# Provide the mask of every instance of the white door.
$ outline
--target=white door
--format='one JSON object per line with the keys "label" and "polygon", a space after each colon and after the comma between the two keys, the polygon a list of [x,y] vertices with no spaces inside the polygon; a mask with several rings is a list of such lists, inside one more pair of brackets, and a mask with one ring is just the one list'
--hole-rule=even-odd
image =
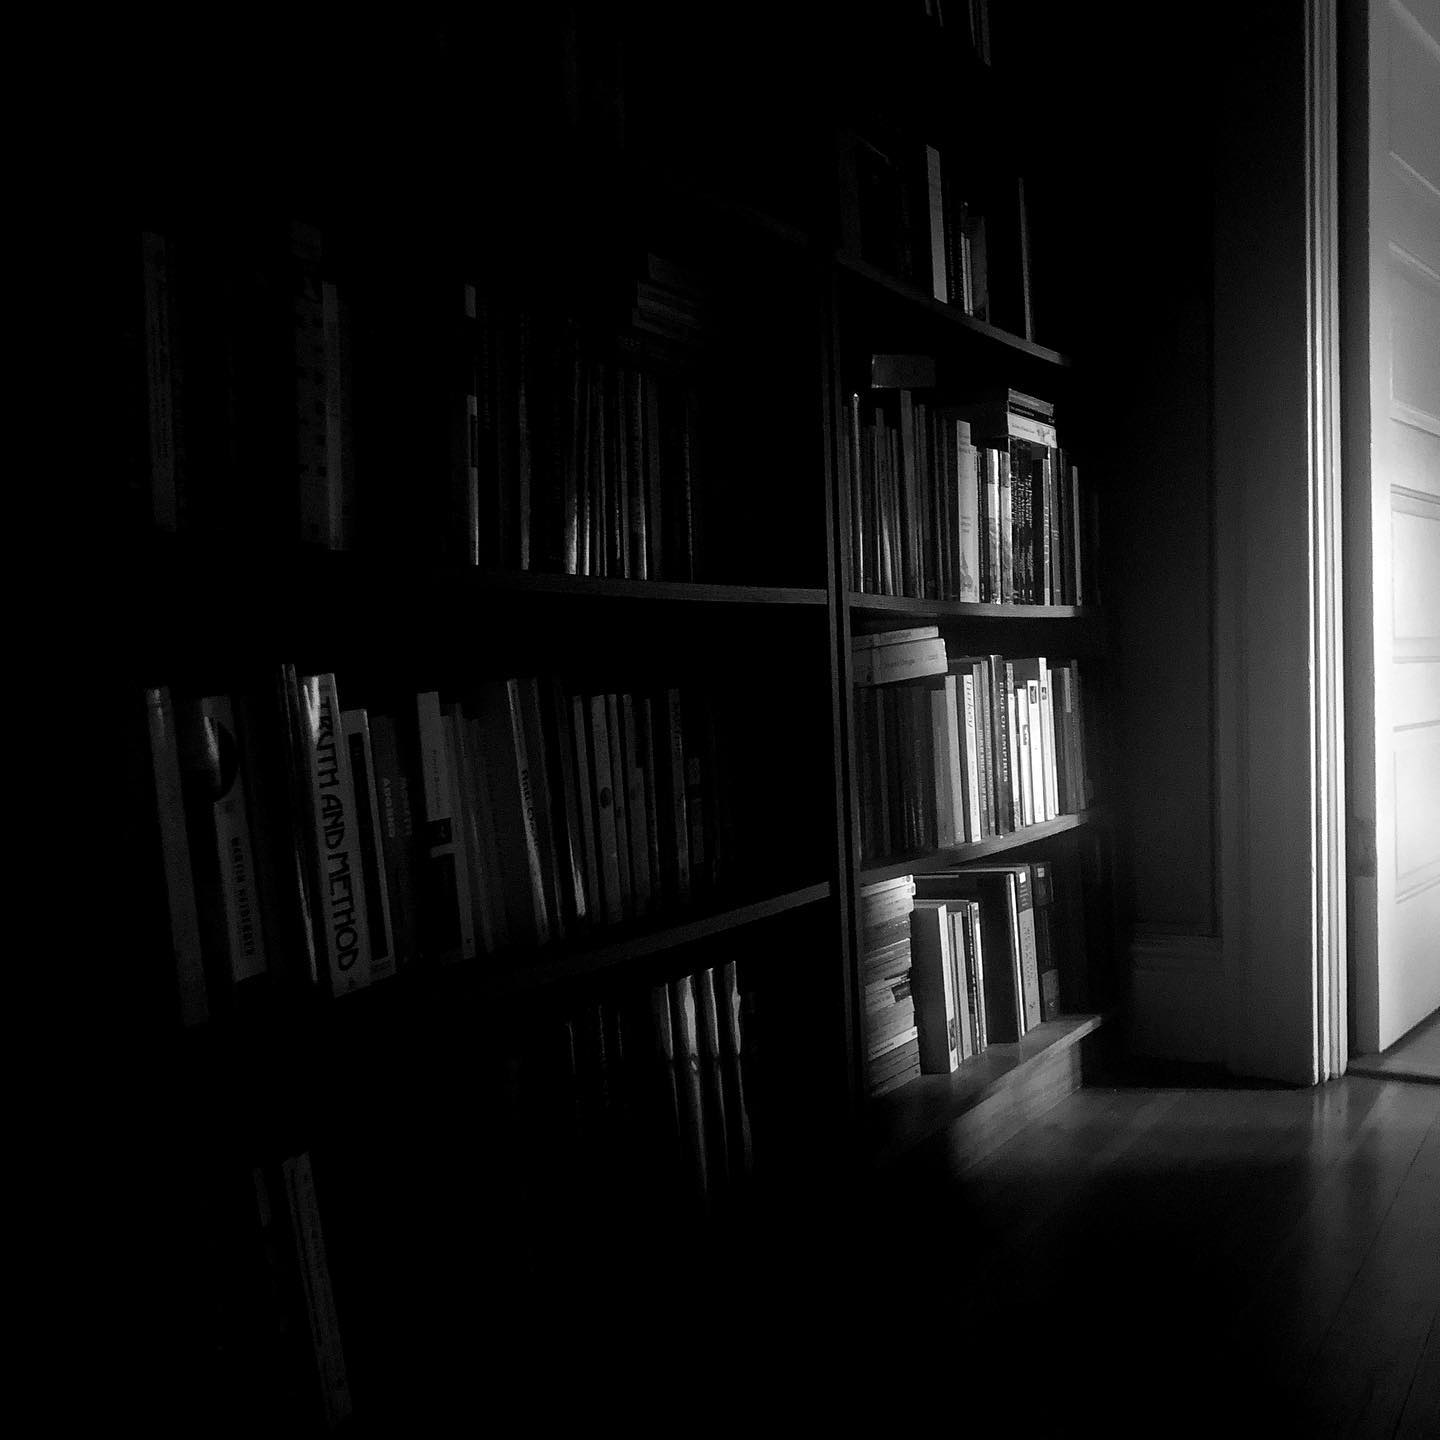
{"label": "white door", "polygon": [[[1357,432],[1347,438],[1347,656],[1350,840],[1351,990],[1354,1052],[1369,1053],[1385,1048],[1440,1005],[1440,0],[1369,0],[1368,265],[1351,269],[1350,280],[1368,291],[1368,336],[1351,326],[1346,341],[1368,343],[1368,415],[1357,404],[1346,411]],[[1348,197],[1360,204],[1359,186]]]}

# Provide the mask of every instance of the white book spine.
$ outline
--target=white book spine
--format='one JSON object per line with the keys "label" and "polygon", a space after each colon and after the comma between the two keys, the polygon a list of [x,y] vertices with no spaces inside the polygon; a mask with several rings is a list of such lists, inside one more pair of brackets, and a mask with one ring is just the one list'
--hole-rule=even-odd
{"label": "white book spine", "polygon": [[370,951],[366,915],[364,882],[353,784],[343,736],[334,674],[327,673],[302,677],[301,686],[318,852],[316,858],[317,884],[332,992],[338,995],[366,987],[371,980]]}
{"label": "white book spine", "polygon": [[967,817],[967,841],[976,842],[982,837],[982,826],[979,789],[978,734],[973,673],[967,673],[960,677],[963,686],[965,722],[964,740],[965,750]]}
{"label": "white book spine", "polygon": [[957,598],[964,603],[981,601],[980,576],[979,487],[978,451],[971,441],[968,421],[955,421],[956,436],[957,550],[959,569]]}
{"label": "white book spine", "polygon": [[1033,823],[1043,823],[1046,817],[1046,796],[1043,721],[1040,700],[1040,681],[1036,678],[1026,680],[1027,710],[1029,735],[1031,798]]}
{"label": "white book spine", "polygon": [[1055,819],[1059,813],[1058,792],[1058,776],[1056,760],[1056,737],[1052,693],[1053,677],[1044,657],[1039,657],[1042,743],[1044,747],[1044,768],[1046,819]]}
{"label": "white book spine", "polygon": [[934,298],[943,303],[949,300],[946,270],[946,256],[941,157],[937,147],[926,145],[932,287]]}
{"label": "white book spine", "polygon": [[1033,801],[1031,750],[1031,723],[1027,684],[1022,681],[1017,681],[1014,693],[1018,763],[1016,767],[1020,796],[1020,812],[1023,825],[1035,824]]}
{"label": "white book spine", "polygon": [[216,776],[219,791],[212,797],[221,894],[231,978],[235,984],[266,973],[267,958],[255,870],[254,851],[239,760],[239,749],[232,703],[227,695],[205,697],[200,704],[200,718],[208,731],[207,744],[217,759]]}

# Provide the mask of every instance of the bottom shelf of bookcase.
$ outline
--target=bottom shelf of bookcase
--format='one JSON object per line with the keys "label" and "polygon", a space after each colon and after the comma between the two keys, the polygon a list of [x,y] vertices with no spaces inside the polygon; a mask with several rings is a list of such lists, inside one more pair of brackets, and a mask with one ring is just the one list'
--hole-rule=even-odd
{"label": "bottom shelf of bookcase", "polygon": [[942,1134],[959,1168],[976,1162],[1082,1083],[1082,1041],[1100,1028],[1103,1018],[1099,1014],[1067,1015],[1035,1027],[1017,1042],[992,1044],[950,1075],[921,1075],[900,1089],[870,1100],[868,1118],[872,1163],[889,1165]]}

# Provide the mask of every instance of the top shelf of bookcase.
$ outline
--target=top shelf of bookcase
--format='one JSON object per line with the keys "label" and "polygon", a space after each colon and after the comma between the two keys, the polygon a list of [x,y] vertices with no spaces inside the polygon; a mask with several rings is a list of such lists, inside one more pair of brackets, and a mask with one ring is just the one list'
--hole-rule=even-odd
{"label": "top shelf of bookcase", "polygon": [[840,249],[835,255],[835,263],[840,271],[861,281],[873,290],[883,292],[902,301],[919,313],[994,345],[1058,369],[1070,369],[1071,359],[1061,352],[1039,344],[966,314],[954,306],[942,303],[915,286],[888,274],[875,266]]}

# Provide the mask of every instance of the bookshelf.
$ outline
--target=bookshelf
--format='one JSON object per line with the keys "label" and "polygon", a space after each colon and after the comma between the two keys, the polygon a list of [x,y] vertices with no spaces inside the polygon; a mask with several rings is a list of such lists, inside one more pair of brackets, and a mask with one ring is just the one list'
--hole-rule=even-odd
{"label": "bookshelf", "polygon": [[[104,232],[107,359],[135,382],[106,395],[119,475],[106,573],[119,720],[129,748],[125,869],[143,977],[116,987],[116,1016],[150,1047],[136,1073],[156,1179],[223,1224],[191,1217],[175,1237],[151,1216],[161,1333],[194,1363],[176,1413],[204,1417],[253,1370],[265,1374],[238,1431],[381,1433],[415,1408],[464,1406],[458,1355],[479,1348],[488,1374],[516,1361],[517,1342],[488,1346],[476,1289],[541,1313],[547,1286],[582,1296],[659,1277],[664,1254],[701,1266],[709,1244],[843,1178],[852,1159],[887,1164],[945,1132],[990,1145],[1082,1077],[1079,1057],[1105,1010],[1112,819],[1103,799],[971,840],[865,851],[856,638],[933,624],[953,654],[1052,658],[1104,669],[1104,610],[1056,579],[1043,603],[873,592],[854,571],[849,406],[877,353],[929,356],[938,397],[1007,385],[1067,404],[1076,368],[1066,351],[945,302],[845,246],[847,188],[832,172],[841,137],[863,122],[845,97],[846,52],[812,75],[813,36],[796,22],[757,60],[714,15],[651,21],[557,6],[498,22],[520,62],[508,77],[493,50],[470,72],[472,31],[405,35],[406,99],[420,104],[369,163],[374,116],[313,173],[295,155],[237,198],[145,166]],[[1085,955],[1061,978],[1067,1013],[881,1097],[865,1095],[864,887],[995,858],[1054,861],[1086,896]],[[144,729],[146,698],[163,694],[182,730],[203,698],[231,697],[269,739],[238,754],[254,837],[261,907],[268,968],[239,983],[212,925],[201,938],[204,1020],[182,1027],[175,1018],[177,924],[166,827],[181,812],[192,866],[216,822],[189,770],[179,811],[157,799],[160,745]],[[377,795],[409,790],[409,931],[402,931],[397,870],[376,821],[373,869],[391,898],[393,970],[346,994],[324,925],[328,892],[304,743],[286,768],[273,754],[306,707],[305,676],[332,678],[339,710],[384,719],[399,737],[394,762],[373,761]],[[348,315],[349,341],[314,360],[321,393],[295,400],[289,292],[296,217],[312,222],[321,310]],[[757,84],[755,116],[718,119],[656,57],[713,42]],[[344,544],[304,543],[290,478],[307,453],[295,410],[325,430],[323,492]],[[142,234],[173,247],[175,314],[162,338]],[[419,884],[442,819],[472,897]],[[453,774],[443,805],[424,790],[429,695]],[[991,84],[969,43],[949,37],[926,71]],[[509,136],[481,185],[456,185],[487,122]],[[452,437],[463,346],[477,429]],[[427,929],[443,906],[474,928],[459,948]],[[376,64],[381,37],[356,32],[341,47],[352,65]],[[157,424],[187,442],[157,480]],[[663,1064],[688,1024],[697,1034],[694,1063]],[[460,484],[480,434],[480,490]],[[306,1226],[325,1231],[325,1262],[302,1242]],[[1095,709],[1094,771],[1102,775],[1103,711]],[[267,1340],[279,1308],[294,1348]],[[214,141],[201,124],[179,146]],[[283,129],[259,148],[284,155]]]}

